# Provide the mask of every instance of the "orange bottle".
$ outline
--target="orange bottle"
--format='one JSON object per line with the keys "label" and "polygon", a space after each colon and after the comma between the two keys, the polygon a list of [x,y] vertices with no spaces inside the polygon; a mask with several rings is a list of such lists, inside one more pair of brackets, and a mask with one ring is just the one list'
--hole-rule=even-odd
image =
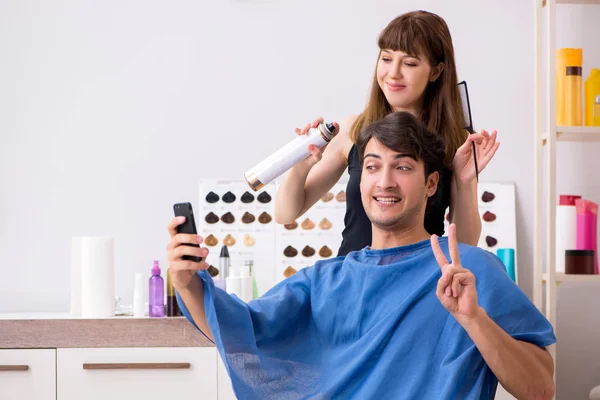
{"label": "orange bottle", "polygon": [[564,125],[569,126],[581,126],[583,113],[582,110],[582,67],[576,66],[567,66],[566,69],[565,94],[565,118]]}
{"label": "orange bottle", "polygon": [[566,125],[566,108],[565,104],[566,88],[566,67],[571,66],[582,66],[582,48],[562,48],[556,50],[556,124],[562,126]]}

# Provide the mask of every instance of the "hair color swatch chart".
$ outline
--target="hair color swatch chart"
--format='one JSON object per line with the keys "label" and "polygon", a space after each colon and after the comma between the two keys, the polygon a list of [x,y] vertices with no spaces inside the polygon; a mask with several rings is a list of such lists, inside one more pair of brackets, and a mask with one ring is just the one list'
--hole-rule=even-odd
{"label": "hair color swatch chart", "polygon": [[204,245],[211,250],[206,262],[218,268],[220,251],[223,245],[227,246],[230,257],[231,266],[242,267],[246,260],[252,260],[257,286],[261,295],[276,283],[274,275],[275,235],[275,223],[273,219],[274,203],[276,188],[274,184],[268,185],[256,192],[252,191],[245,181],[207,180],[200,183],[198,211],[195,211],[196,222],[199,233],[204,239]]}
{"label": "hair color swatch chart", "polygon": [[286,225],[276,224],[276,253],[275,257],[276,271],[276,282],[279,282],[295,273],[302,268],[314,265],[317,261],[335,257],[341,244],[344,225],[344,218],[346,207],[346,183],[338,183],[302,216],[293,223]]}

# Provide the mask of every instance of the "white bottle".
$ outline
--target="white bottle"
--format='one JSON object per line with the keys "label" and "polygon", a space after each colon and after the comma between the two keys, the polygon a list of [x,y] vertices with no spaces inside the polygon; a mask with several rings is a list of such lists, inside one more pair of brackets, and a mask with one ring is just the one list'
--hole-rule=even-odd
{"label": "white bottle", "polygon": [[581,198],[581,196],[571,195],[560,195],[559,204],[556,211],[556,252],[555,257],[556,273],[565,273],[565,251],[576,249],[577,225],[577,217],[576,213],[575,200]]}
{"label": "white bottle", "polygon": [[308,147],[311,144],[320,148],[326,145],[334,136],[334,132],[335,126],[331,123],[320,123],[317,128],[312,128],[304,135],[300,135],[261,162],[256,165],[245,173],[245,179],[253,190],[257,191],[274,180],[310,154]]}
{"label": "white bottle", "polygon": [[240,299],[242,298],[241,289],[241,284],[240,271],[239,267],[229,266],[229,275],[226,279],[226,289],[227,293],[236,295]]}
{"label": "white bottle", "polygon": [[241,298],[243,301],[247,303],[251,301],[253,297],[252,294],[252,278],[250,274],[250,265],[246,265],[240,268],[241,272],[240,274]]}
{"label": "white bottle", "polygon": [[143,273],[136,273],[135,276],[134,288],[133,305],[133,313],[134,317],[139,318],[144,317],[147,310],[146,303],[147,305],[147,297],[146,290],[148,287],[146,278]]}

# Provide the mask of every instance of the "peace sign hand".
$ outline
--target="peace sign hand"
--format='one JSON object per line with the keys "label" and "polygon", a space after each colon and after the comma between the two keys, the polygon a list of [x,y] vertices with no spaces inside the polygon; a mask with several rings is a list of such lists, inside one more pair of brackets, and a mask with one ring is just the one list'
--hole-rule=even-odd
{"label": "peace sign hand", "polygon": [[479,314],[480,310],[476,288],[476,283],[475,276],[461,265],[456,236],[456,229],[455,224],[450,224],[449,230],[448,243],[449,251],[452,263],[448,262],[440,246],[436,235],[431,235],[431,243],[433,252],[442,272],[442,276],[438,282],[436,294],[442,304],[455,318],[462,325],[475,319]]}

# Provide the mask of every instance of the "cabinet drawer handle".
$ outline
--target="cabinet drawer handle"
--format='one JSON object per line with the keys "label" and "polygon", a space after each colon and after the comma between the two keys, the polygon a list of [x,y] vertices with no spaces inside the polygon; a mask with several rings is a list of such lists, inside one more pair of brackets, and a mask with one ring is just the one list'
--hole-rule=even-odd
{"label": "cabinet drawer handle", "polygon": [[29,366],[27,365],[0,365],[0,371],[27,371],[29,370]]}
{"label": "cabinet drawer handle", "polygon": [[83,363],[83,370],[102,370],[125,369],[187,369],[191,368],[191,363]]}

